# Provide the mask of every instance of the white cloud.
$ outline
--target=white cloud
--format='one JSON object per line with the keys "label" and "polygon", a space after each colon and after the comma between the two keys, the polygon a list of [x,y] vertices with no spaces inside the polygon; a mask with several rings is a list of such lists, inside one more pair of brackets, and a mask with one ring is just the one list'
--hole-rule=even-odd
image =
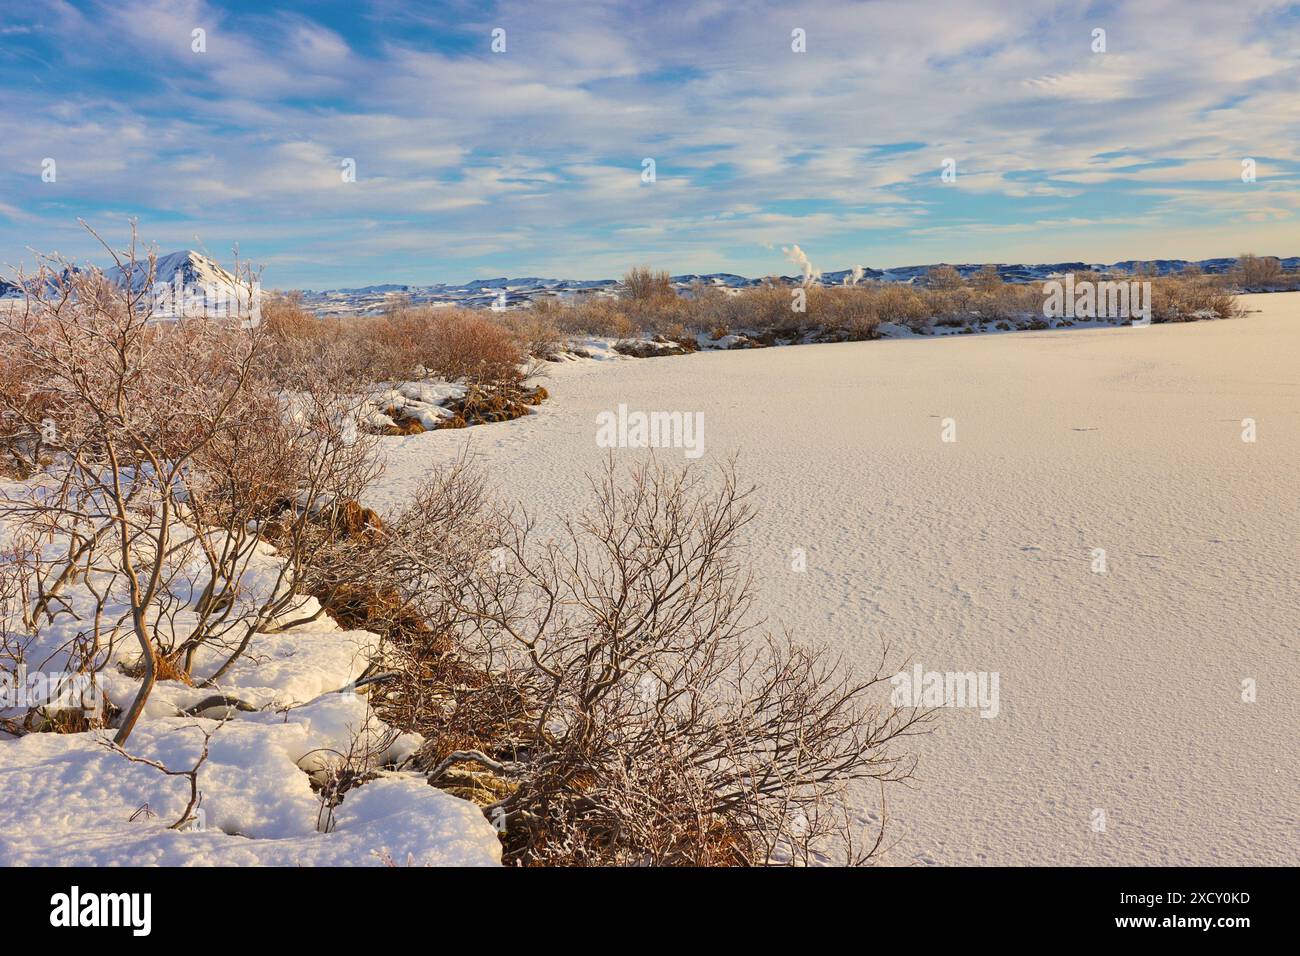
{"label": "white cloud", "polygon": [[[1162,0],[1095,10],[1014,0],[855,3],[761,4],[741,12],[720,1],[662,6],[501,4],[490,17],[467,6],[440,13],[384,1],[359,12],[383,39],[365,50],[344,31],[296,14],[232,15],[203,0],[128,0],[80,10],[58,2],[44,28],[58,35],[69,72],[130,60],[157,81],[150,92],[81,91],[57,98],[19,89],[0,108],[1,214],[34,227],[0,252],[66,235],[53,199],[190,217],[186,225],[278,248],[289,241],[328,256],[348,227],[383,236],[384,250],[418,252],[446,236],[450,258],[509,251],[525,272],[569,249],[586,270],[607,255],[628,265],[652,243],[682,250],[676,270],[694,268],[692,255],[735,256],[731,269],[779,268],[779,257],[762,246],[813,245],[828,270],[858,261],[891,230],[898,260],[921,258],[915,234],[952,239],[981,208],[998,214],[979,234],[987,258],[1012,258],[997,236],[1045,233],[1034,204],[1052,205],[1080,231],[1121,228],[1072,205],[1090,189],[1128,189],[1165,230],[1201,228],[1206,213],[1260,218],[1260,207],[1194,184],[1233,181],[1243,155],[1260,158],[1261,174],[1295,179],[1300,102],[1294,95],[1300,27],[1274,3],[1192,5]],[[432,49],[408,27],[423,21],[483,37],[481,50]],[[942,193],[938,160],[951,154],[960,164],[956,188]],[[489,53],[488,34],[498,23],[509,31],[509,53]],[[39,159],[59,159],[58,190],[39,181]],[[208,54],[192,54],[188,36],[195,25],[208,29]],[[639,181],[642,156],[656,158],[659,180],[651,187]],[[341,183],[338,163],[345,156],[357,160],[358,182]],[[808,31],[808,53],[789,51],[791,25]],[[1110,53],[1091,53],[1091,29],[1106,27]]]}

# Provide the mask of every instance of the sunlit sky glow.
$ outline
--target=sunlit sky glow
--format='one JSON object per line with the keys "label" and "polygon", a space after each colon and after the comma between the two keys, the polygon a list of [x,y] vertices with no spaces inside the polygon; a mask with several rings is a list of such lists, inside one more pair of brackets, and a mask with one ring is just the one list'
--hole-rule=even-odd
{"label": "sunlit sky glow", "polygon": [[[134,216],[142,237],[165,251],[197,247],[228,263],[235,242],[244,258],[263,264],[268,286],[326,288],[390,282],[428,283],[499,275],[607,278],[643,262],[675,272],[791,273],[780,248],[797,242],[821,270],[931,262],[1001,262],[1300,254],[1300,7],[1271,2],[1022,2],[1018,0],[852,3],[588,3],[266,2],[0,0],[0,265],[32,264],[32,249],[102,261],[79,216],[120,244]],[[506,53],[490,51],[492,29],[506,30]],[[1257,182],[1241,182],[1244,157],[1257,161]],[[657,182],[640,181],[645,156],[656,160]],[[957,160],[956,183],[940,180],[945,157]],[[794,28],[806,30],[807,53],[791,52]],[[1107,53],[1092,52],[1094,28],[1105,28]],[[357,182],[342,182],[343,159],[356,160]],[[207,53],[191,51],[195,28],[206,30]],[[56,181],[41,181],[44,158],[56,160]]]}

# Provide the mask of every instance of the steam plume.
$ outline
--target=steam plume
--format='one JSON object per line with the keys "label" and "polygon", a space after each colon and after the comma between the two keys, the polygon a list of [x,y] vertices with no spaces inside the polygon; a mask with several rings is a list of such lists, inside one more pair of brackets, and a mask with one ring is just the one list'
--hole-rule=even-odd
{"label": "steam plume", "polygon": [[797,244],[787,248],[783,248],[783,251],[789,261],[800,267],[802,275],[802,284],[807,287],[820,279],[821,273],[815,269],[805,252]]}

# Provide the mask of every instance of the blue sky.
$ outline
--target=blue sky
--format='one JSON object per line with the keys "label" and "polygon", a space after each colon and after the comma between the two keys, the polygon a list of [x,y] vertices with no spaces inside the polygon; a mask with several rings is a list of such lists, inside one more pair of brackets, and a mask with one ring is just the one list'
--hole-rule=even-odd
{"label": "blue sky", "polygon": [[[1125,4],[1004,0],[739,4],[726,0],[642,3],[265,2],[0,0],[0,266],[32,265],[33,250],[101,260],[78,216],[121,245],[136,218],[142,238],[164,251],[198,247],[226,263],[236,242],[243,258],[264,265],[267,286],[316,288],[531,275],[583,278],[616,276],[637,262],[681,272],[792,273],[781,249],[797,243],[821,270],[929,262],[1040,261],[1300,253],[1300,8],[1286,3],[1148,0]],[[1255,159],[1257,181],[1242,183],[1242,159]],[[646,157],[655,160],[656,182],[641,182]],[[795,28],[806,33],[806,53],[791,50]],[[505,52],[491,51],[494,29],[505,30]],[[957,160],[954,183],[940,176],[947,158]],[[343,182],[341,163],[356,163],[356,182]],[[1093,52],[1095,29],[1105,29],[1106,51]],[[205,30],[206,52],[193,51],[194,30]]]}

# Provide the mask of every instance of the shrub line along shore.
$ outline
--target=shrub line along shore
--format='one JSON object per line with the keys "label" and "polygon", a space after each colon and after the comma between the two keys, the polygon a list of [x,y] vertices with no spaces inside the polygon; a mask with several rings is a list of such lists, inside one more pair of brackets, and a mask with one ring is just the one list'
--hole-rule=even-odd
{"label": "shrub line along shore", "polygon": [[[272,335],[288,349],[321,349],[332,343],[346,345],[356,374],[372,381],[407,381],[420,369],[452,379],[472,372],[480,382],[511,382],[514,371],[526,359],[557,360],[583,351],[573,340],[586,336],[611,338],[616,352],[635,357],[650,357],[717,348],[747,348],[815,342],[870,340],[896,334],[963,334],[1067,327],[1083,322],[1129,325],[1135,315],[1106,313],[1100,302],[1092,306],[1092,315],[1074,309],[1072,300],[1060,314],[1048,315],[1049,283],[1007,283],[991,265],[967,279],[951,266],[938,266],[914,284],[869,280],[845,286],[792,285],[775,278],[746,289],[724,289],[698,282],[680,295],[668,274],[639,266],[625,275],[618,296],[577,294],[567,299],[538,298],[525,307],[499,310],[413,305],[396,294],[381,315],[317,318],[294,292],[271,297],[262,311]],[[1192,267],[1177,275],[1077,273],[1059,278],[1074,288],[1109,283],[1148,283],[1149,321],[1157,324],[1236,316],[1235,291],[1300,287],[1300,275],[1282,272],[1276,259],[1242,256],[1234,272],[1206,275]]]}

